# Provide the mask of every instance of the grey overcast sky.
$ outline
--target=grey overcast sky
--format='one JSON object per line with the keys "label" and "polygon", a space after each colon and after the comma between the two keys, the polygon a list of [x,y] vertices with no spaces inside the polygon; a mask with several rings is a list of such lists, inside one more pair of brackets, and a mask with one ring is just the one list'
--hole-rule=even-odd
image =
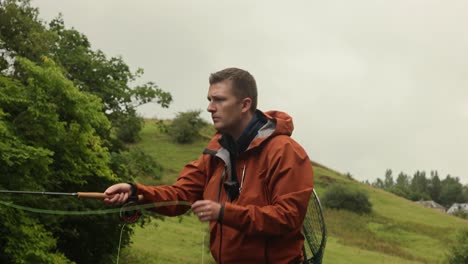
{"label": "grey overcast sky", "polygon": [[[342,172],[349,172],[359,180],[373,180],[384,177],[385,170],[389,168],[396,174],[402,171],[412,175],[417,170],[437,170],[443,179],[448,174],[459,177],[464,184],[468,184],[468,1],[402,0],[312,1],[197,0],[193,1],[125,0],[33,0],[32,5],[40,8],[40,17],[48,22],[62,12],[67,27],[73,27],[87,36],[95,49],[100,49],[110,56],[121,56],[132,69],[144,68],[143,81],[153,81],[174,96],[174,102],[167,111],[152,103],[139,109],[144,117],[173,118],[177,112],[198,109],[205,110],[209,74],[221,69],[234,66],[246,69],[255,76],[259,90],[259,109],[264,110],[282,110],[293,116],[295,124],[294,138],[304,146],[311,159]],[[209,120],[209,114],[204,112],[203,117]]]}

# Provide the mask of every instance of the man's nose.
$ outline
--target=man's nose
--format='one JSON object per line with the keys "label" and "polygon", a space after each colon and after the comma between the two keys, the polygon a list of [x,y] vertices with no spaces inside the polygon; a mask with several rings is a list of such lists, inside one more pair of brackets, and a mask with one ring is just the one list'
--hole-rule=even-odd
{"label": "man's nose", "polygon": [[210,101],[208,105],[207,110],[209,112],[214,112],[216,109],[213,102]]}

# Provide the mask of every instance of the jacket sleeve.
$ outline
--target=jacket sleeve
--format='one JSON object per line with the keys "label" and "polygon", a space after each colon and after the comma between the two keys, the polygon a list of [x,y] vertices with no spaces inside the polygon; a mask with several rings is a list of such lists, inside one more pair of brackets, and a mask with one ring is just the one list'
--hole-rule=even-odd
{"label": "jacket sleeve", "polygon": [[[141,194],[144,196],[142,203],[149,203],[153,202],[157,204],[161,202],[172,202],[179,201],[192,203],[202,198],[206,180],[206,171],[204,165],[204,156],[202,155],[199,159],[187,164],[180,173],[176,182],[172,185],[148,186],[140,184],[136,184],[137,188],[137,194]],[[190,205],[184,204],[180,205],[155,207],[151,210],[163,215],[172,216],[183,214],[190,209]]]}
{"label": "jacket sleeve", "polygon": [[304,150],[295,141],[291,140],[283,144],[273,144],[275,146],[268,150],[268,162],[265,164],[267,173],[267,187],[271,197],[270,204],[266,206],[250,205],[243,206],[230,203],[225,203],[224,214],[222,223],[228,226],[244,232],[249,235],[268,235],[277,236],[296,231],[301,229],[311,194],[313,190],[313,174],[311,162]]}

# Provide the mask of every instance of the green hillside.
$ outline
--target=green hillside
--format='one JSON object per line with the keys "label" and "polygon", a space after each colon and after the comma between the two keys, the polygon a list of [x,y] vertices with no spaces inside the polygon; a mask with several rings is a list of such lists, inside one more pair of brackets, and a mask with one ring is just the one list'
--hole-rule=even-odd
{"label": "green hillside", "polygon": [[[353,188],[364,190],[368,193],[373,207],[373,213],[369,215],[359,215],[347,211],[325,210],[325,216],[329,235],[324,260],[324,264],[357,263],[361,264],[390,263],[442,263],[450,245],[454,242],[454,237],[458,230],[468,227],[468,221],[429,209],[379,189],[363,184],[314,162],[315,187],[320,197],[331,184],[344,183]],[[154,219],[143,227],[136,227],[131,246],[123,250],[121,263],[214,263],[208,251],[208,226],[199,222],[194,216],[188,215],[182,217]],[[162,182],[171,184],[184,164],[198,157],[205,146],[207,139],[201,139],[192,145],[178,145],[171,142],[168,135],[160,132],[154,120],[148,120],[142,132],[142,141],[132,147],[141,148],[156,158],[165,167]],[[139,178],[139,183],[152,184],[158,182],[153,179]],[[212,132],[207,131],[205,137]]]}

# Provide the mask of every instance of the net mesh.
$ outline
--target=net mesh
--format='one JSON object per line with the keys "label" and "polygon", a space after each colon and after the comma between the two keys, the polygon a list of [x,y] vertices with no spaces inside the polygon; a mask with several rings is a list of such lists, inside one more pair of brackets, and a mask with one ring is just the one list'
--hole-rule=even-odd
{"label": "net mesh", "polygon": [[323,255],[326,242],[326,228],[319,199],[314,189],[309,202],[307,212],[304,220],[303,227],[303,231],[306,241],[304,247],[304,251],[306,259],[305,263],[321,264],[322,262]]}

